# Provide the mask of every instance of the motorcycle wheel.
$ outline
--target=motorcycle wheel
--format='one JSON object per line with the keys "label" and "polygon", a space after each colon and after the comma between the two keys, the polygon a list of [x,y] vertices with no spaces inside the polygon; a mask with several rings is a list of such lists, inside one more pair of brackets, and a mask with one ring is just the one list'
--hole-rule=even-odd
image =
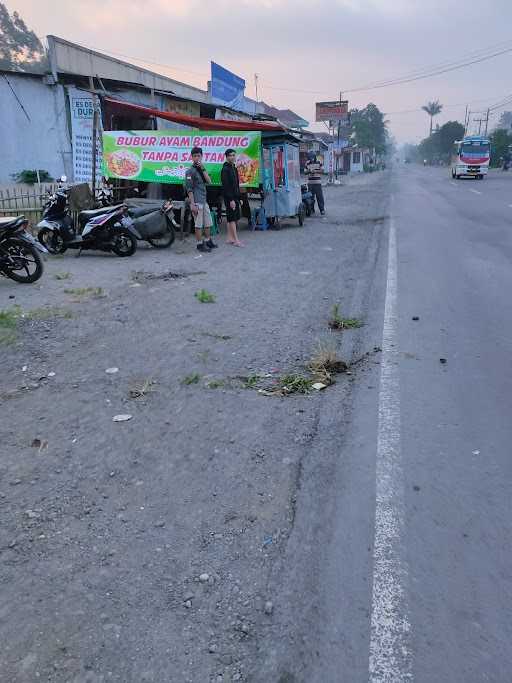
{"label": "motorcycle wheel", "polygon": [[38,280],[43,274],[43,262],[36,248],[22,240],[12,239],[4,246],[10,262],[3,266],[3,271],[6,276],[15,281],[21,283],[32,283]]}
{"label": "motorcycle wheel", "polygon": [[302,227],[304,223],[305,211],[304,205],[301,203],[299,207],[298,215],[298,219],[299,225],[300,226]]}
{"label": "motorcycle wheel", "polygon": [[112,251],[118,256],[123,257],[132,256],[137,249],[137,240],[127,230],[120,230],[112,237]]}
{"label": "motorcycle wheel", "polygon": [[54,254],[61,254],[66,251],[66,247],[63,239],[60,235],[55,233],[51,230],[47,228],[44,228],[39,231],[38,235],[38,239],[47,249],[49,253]]}
{"label": "motorcycle wheel", "polygon": [[154,247],[158,249],[168,248],[172,245],[175,239],[175,233],[174,229],[172,225],[168,225],[164,234],[158,237],[151,237],[146,240]]}

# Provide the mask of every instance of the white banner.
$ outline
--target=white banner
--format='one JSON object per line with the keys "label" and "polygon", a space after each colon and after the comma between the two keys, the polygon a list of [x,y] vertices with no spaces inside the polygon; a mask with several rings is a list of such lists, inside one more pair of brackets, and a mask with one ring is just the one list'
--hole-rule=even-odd
{"label": "white banner", "polygon": [[[92,153],[94,109],[94,97],[91,93],[72,87],[68,87],[68,93],[70,105],[73,160],[73,179],[75,183],[92,182]],[[96,104],[98,111],[98,123],[96,153],[96,179],[97,183],[101,182],[102,174],[102,132],[100,104],[98,99]]]}

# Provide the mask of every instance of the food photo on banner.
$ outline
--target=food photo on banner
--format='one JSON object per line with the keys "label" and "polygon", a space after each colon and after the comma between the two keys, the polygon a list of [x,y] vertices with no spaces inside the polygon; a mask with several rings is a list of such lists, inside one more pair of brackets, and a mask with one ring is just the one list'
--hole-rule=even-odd
{"label": "food photo on banner", "polygon": [[259,187],[260,178],[261,132],[248,131],[198,131],[190,132],[163,130],[161,131],[107,131],[103,133],[103,172],[105,177],[148,182],[183,184],[186,170],[192,164],[191,149],[196,146],[201,147],[203,151],[203,163],[212,181],[212,185],[221,186],[221,167],[225,161],[225,150],[233,147],[236,152],[236,162],[241,186],[250,187]]}

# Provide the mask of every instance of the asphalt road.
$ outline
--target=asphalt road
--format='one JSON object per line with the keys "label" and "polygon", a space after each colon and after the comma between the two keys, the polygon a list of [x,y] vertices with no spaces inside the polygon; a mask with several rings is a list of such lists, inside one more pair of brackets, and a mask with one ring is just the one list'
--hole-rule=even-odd
{"label": "asphalt road", "polygon": [[446,170],[414,169],[397,173],[393,191],[395,197],[393,209],[398,245],[398,314],[397,337],[400,353],[401,448],[405,487],[404,561],[408,566],[408,612],[414,680],[423,683],[438,681],[454,683],[504,683],[511,680],[512,658],[512,573],[511,419],[512,358],[512,177],[494,171],[483,181],[447,179]]}
{"label": "asphalt road", "polygon": [[[197,259],[191,243],[177,243],[169,253],[141,249],[132,260],[91,255],[50,260],[41,287],[26,288],[0,281],[0,309],[16,303],[34,314],[20,323],[15,344],[1,347],[4,367],[1,390],[0,531],[0,679],[15,683],[140,683],[484,683],[510,683],[512,671],[510,425],[512,335],[511,268],[512,175],[494,173],[483,181],[452,181],[445,170],[406,166],[359,179],[327,191],[327,217],[310,219],[302,231],[290,223],[283,231],[248,235],[246,250],[228,249]],[[302,371],[318,341],[331,344],[354,367],[327,390],[307,396],[269,397],[245,386],[250,377]],[[325,325],[336,301],[345,316],[361,318],[365,327],[336,334]],[[216,305],[200,305],[193,294],[202,287],[217,295]],[[133,391],[149,378],[154,382],[147,394],[134,399]],[[68,292],[91,286],[103,287],[99,297]],[[118,412],[134,416],[127,424],[111,422]],[[162,279],[169,270],[184,277]]]}
{"label": "asphalt road", "polygon": [[[283,681],[306,683],[405,683],[508,683],[512,678],[512,573],[512,529],[510,396],[512,392],[512,267],[512,178],[495,172],[483,181],[452,181],[445,170],[409,166],[393,170],[386,241],[379,244],[367,301],[367,332],[373,340],[379,328],[383,349],[380,366],[367,367],[365,378],[360,377],[351,398],[350,419],[342,428],[344,438],[336,453],[336,464],[321,483],[318,469],[309,470],[283,570],[288,591],[289,615],[268,640],[269,665],[263,665],[259,681],[270,681],[279,663],[285,663]],[[325,423],[336,424],[336,417],[324,414]],[[319,495],[323,505],[314,507]]]}

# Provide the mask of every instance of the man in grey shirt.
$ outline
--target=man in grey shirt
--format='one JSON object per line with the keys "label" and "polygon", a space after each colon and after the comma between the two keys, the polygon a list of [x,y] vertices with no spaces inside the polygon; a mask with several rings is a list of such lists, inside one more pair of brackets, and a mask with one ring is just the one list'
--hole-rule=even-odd
{"label": "man in grey shirt", "polygon": [[194,147],[191,152],[193,164],[185,173],[185,183],[187,195],[190,202],[190,206],[194,219],[195,228],[196,246],[199,251],[204,252],[209,252],[218,246],[211,240],[210,229],[213,223],[211,217],[210,208],[207,202],[207,184],[211,184],[211,180],[202,163],[202,149],[199,147]]}

